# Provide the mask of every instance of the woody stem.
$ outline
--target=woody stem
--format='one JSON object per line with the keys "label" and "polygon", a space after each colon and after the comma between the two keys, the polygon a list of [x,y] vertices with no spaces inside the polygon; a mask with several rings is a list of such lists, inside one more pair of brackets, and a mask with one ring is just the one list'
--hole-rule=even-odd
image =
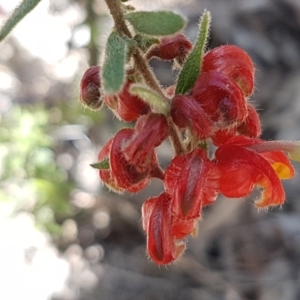
{"label": "woody stem", "polygon": [[[139,71],[147,85],[157,92],[161,96],[165,97],[161,89],[161,88],[148,64],[145,60],[143,56],[138,48],[136,48],[133,54],[134,63],[138,71]],[[125,22],[123,15],[122,7],[121,6],[122,4],[120,0],[105,0],[106,3],[114,20],[116,31],[132,39],[132,35]],[[173,122],[169,122],[170,130],[170,139],[176,153],[177,154],[183,153],[185,149],[182,143],[181,139]]]}

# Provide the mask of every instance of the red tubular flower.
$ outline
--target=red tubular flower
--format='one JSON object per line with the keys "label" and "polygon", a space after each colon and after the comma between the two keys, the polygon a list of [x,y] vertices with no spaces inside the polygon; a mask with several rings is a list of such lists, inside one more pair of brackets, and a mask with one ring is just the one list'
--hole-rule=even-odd
{"label": "red tubular flower", "polygon": [[[118,193],[123,193],[125,190],[119,187],[118,186],[114,180],[110,169],[100,169],[99,171],[99,175],[101,179],[106,185],[108,188]],[[108,161],[110,151],[111,149],[111,145],[113,141],[111,138],[98,154],[98,161],[103,161],[107,159]]]}
{"label": "red tubular flower", "polygon": [[135,166],[129,163],[124,156],[122,149],[123,144],[128,140],[134,135],[134,130],[129,128],[124,128],[117,133],[113,139],[111,146],[109,160],[110,164],[110,168],[114,181],[118,187],[126,190],[132,192],[136,192],[140,190],[146,186],[150,180],[149,176],[152,168],[147,169],[142,173],[137,170]]}
{"label": "red tubular flower", "polygon": [[149,59],[153,57],[156,57],[163,60],[171,60],[176,58],[179,62],[180,63],[182,63],[191,49],[192,49],[192,45],[190,41],[187,39],[185,35],[181,34],[177,34],[172,36],[167,37],[163,37],[158,45],[153,45],[147,53],[147,59]]}
{"label": "red tubular flower", "polygon": [[213,203],[216,198],[218,191],[218,170],[208,159],[205,151],[201,149],[196,149],[191,152],[177,156],[173,159],[170,165],[166,170],[165,174],[164,183],[165,191],[170,194],[172,199],[171,209],[175,219],[184,220],[192,220],[200,218],[202,207]]}
{"label": "red tubular flower", "polygon": [[[126,190],[130,192],[135,193],[139,191],[145,187],[148,183],[149,179],[147,178],[136,183],[131,185],[126,186],[126,188],[119,186],[119,185],[111,169],[111,167],[108,168],[110,169],[100,169],[99,171],[99,175],[101,179],[109,189],[110,189],[117,193],[124,193]],[[110,155],[111,151],[111,147],[114,139],[110,139],[108,142],[99,153],[98,156],[98,161],[100,162],[105,160],[109,160]]]}
{"label": "red tubular flower", "polygon": [[135,133],[129,141],[124,146],[123,152],[125,157],[130,164],[135,165],[136,169],[140,172],[144,172],[151,167],[153,167],[153,162],[154,148],[160,145],[168,136],[169,132],[169,128],[168,123],[166,118],[163,114],[151,113],[150,114],[140,117],[137,122],[135,126]]}
{"label": "red tubular flower", "polygon": [[100,92],[100,88],[101,86],[99,73],[100,71],[100,67],[98,66],[91,66],[91,67],[87,69],[82,78],[80,84],[80,93],[79,98],[82,104],[94,110],[98,110],[102,107],[103,103]]}
{"label": "red tubular flower", "polygon": [[263,189],[261,196],[254,204],[260,208],[277,205],[281,205],[285,199],[285,194],[281,183],[280,178],[291,178],[294,174],[294,170],[286,156],[280,151],[273,151],[261,154],[251,149],[251,145],[262,143],[264,141],[238,136],[231,139],[225,144],[218,148],[215,154],[216,159],[216,163],[220,171],[220,192],[227,197],[239,198],[248,196],[252,191],[256,185]]}
{"label": "red tubular flower", "polygon": [[205,112],[202,107],[192,96],[182,95],[177,95],[172,99],[171,112],[171,116],[174,123],[180,128],[185,128],[189,127],[196,137],[200,139],[205,139],[209,137],[213,133],[214,129],[214,123],[210,118]]}
{"label": "red tubular flower", "polygon": [[116,95],[108,95],[104,98],[107,105],[114,113],[119,119],[127,122],[131,122],[135,121],[142,115],[147,114],[150,110],[150,106],[138,97],[133,95],[129,91],[130,87],[133,82],[128,80],[124,86],[121,92]]}
{"label": "red tubular flower", "polygon": [[217,47],[210,51],[206,53],[203,59],[202,72],[215,71],[221,72],[226,75],[236,83],[243,91],[246,97],[250,96],[253,92],[254,86],[254,66],[252,61],[249,55],[245,51],[238,47],[234,45],[225,45],[223,46]]}
{"label": "red tubular flower", "polygon": [[206,113],[215,121],[223,121],[227,124],[232,124],[244,121],[247,116],[247,107],[245,98],[242,91],[237,84],[228,77],[220,72],[212,71],[210,72],[201,73],[196,82],[193,88],[192,95],[201,105]]}
{"label": "red tubular flower", "polygon": [[170,196],[166,193],[161,193],[158,197],[154,197],[149,199],[143,204],[142,211],[143,227],[146,232],[147,236],[147,248],[150,258],[158,264],[167,264],[177,259],[184,252],[185,248],[185,242],[179,241],[172,236],[172,219],[170,207]]}

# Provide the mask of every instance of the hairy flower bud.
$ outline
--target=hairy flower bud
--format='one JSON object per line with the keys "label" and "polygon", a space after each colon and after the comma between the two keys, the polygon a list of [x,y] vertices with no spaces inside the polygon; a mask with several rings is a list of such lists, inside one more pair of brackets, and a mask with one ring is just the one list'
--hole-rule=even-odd
{"label": "hairy flower bud", "polygon": [[123,151],[123,144],[130,140],[134,134],[134,130],[129,128],[124,128],[117,133],[113,139],[111,146],[110,154],[109,159],[112,176],[118,187],[124,189],[128,191],[135,192],[145,187],[148,183],[150,179],[149,174],[150,176],[151,169],[149,168],[142,173],[138,171],[134,165],[129,163],[124,156]]}
{"label": "hairy flower bud", "polygon": [[144,172],[144,171],[154,167],[153,162],[154,149],[160,145],[167,137],[169,133],[169,128],[168,123],[166,118],[163,114],[152,113],[142,116],[138,119],[134,129],[135,129],[135,133],[132,137],[126,144],[123,151],[125,157],[131,164],[135,165],[136,169],[140,172]]}
{"label": "hairy flower bud", "polygon": [[103,102],[100,91],[101,84],[99,72],[100,72],[100,67],[98,66],[92,66],[88,69],[87,69],[82,78],[80,84],[80,93],[79,98],[82,104],[92,110],[98,110],[102,108]]}
{"label": "hairy flower bud", "polygon": [[191,96],[185,95],[177,95],[172,99],[171,112],[171,116],[174,123],[180,128],[185,128],[189,127],[195,136],[200,139],[205,139],[211,136],[214,130],[214,124],[210,118],[205,112],[201,105]]}
{"label": "hairy flower bud", "polygon": [[175,59],[180,63],[178,64],[182,64],[190,50],[192,49],[192,45],[185,35],[181,34],[177,34],[169,37],[163,37],[158,45],[154,45],[147,53],[147,58],[149,59],[153,57],[156,57],[163,60],[170,60]]}
{"label": "hairy flower bud", "polygon": [[209,160],[205,151],[201,149],[196,149],[191,152],[177,156],[175,156],[165,173],[164,184],[166,192],[170,194],[172,199],[171,209],[174,216],[180,220],[192,220],[200,218],[202,207],[213,203],[218,193],[218,171],[215,167]]}
{"label": "hairy flower bud", "polygon": [[130,87],[133,82],[129,80],[125,83],[123,88],[118,94],[114,95],[108,95],[104,98],[107,105],[121,121],[130,122],[136,121],[141,115],[147,114],[150,110],[150,106],[137,96],[132,95],[129,91]]}
{"label": "hairy flower bud", "polygon": [[167,264],[175,260],[184,252],[185,248],[184,242],[177,240],[172,234],[172,217],[170,207],[170,196],[166,193],[161,193],[158,197],[154,197],[149,199],[143,204],[142,211],[143,227],[147,234],[147,248],[150,258],[158,264]]}
{"label": "hairy flower bud", "polygon": [[251,103],[247,103],[247,116],[243,122],[237,126],[237,130],[240,134],[253,138],[257,138],[261,133],[261,126],[259,116],[255,108]]}
{"label": "hairy flower bud", "polygon": [[196,82],[193,88],[192,95],[201,105],[206,113],[215,121],[219,122],[223,122],[228,125],[244,121],[247,116],[247,106],[245,98],[239,86],[227,76],[219,72],[213,71],[201,73]]}
{"label": "hairy flower bud", "polygon": [[254,85],[254,66],[252,61],[249,55],[245,51],[238,47],[234,45],[225,45],[223,46],[217,47],[206,53],[203,59],[202,68],[202,72],[217,71],[222,73],[226,75],[231,79],[241,88],[247,98],[249,96],[253,93]]}

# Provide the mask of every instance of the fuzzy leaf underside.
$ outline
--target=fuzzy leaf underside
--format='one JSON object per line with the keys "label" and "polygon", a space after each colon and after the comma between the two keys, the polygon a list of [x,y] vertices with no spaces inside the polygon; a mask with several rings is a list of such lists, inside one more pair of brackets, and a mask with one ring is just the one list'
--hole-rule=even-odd
{"label": "fuzzy leaf underside", "polygon": [[166,11],[139,11],[137,12],[132,12],[125,15],[124,14],[124,18],[128,20],[137,32],[142,33],[149,35],[156,36],[160,36],[171,35],[182,30],[186,26],[186,21],[179,15],[172,12]]}
{"label": "fuzzy leaf underside", "polygon": [[127,50],[127,41],[123,38],[119,36],[116,32],[112,32],[108,38],[106,45],[105,52],[105,57],[103,65],[102,74],[102,81],[105,94],[114,94],[120,91],[122,87],[124,82],[125,72],[125,65]]}

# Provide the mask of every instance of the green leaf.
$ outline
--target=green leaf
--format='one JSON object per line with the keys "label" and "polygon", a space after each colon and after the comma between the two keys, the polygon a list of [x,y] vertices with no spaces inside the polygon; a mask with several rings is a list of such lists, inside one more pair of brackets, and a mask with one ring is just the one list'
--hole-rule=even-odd
{"label": "green leaf", "polygon": [[124,18],[128,20],[137,32],[138,32],[150,35],[158,36],[171,35],[182,30],[186,24],[185,20],[179,15],[172,12],[166,11],[139,11],[137,12],[132,12],[125,15],[124,14]]}
{"label": "green leaf", "polygon": [[91,163],[91,167],[92,167],[99,170],[106,170],[110,168],[109,161],[108,159],[103,159],[105,160],[92,164]]}
{"label": "green leaf", "polygon": [[127,41],[123,38],[119,36],[116,32],[112,32],[108,38],[105,51],[105,57],[102,70],[102,77],[103,87],[106,94],[113,94],[119,92],[123,86],[125,74],[125,66],[127,50]]}
{"label": "green leaf", "polygon": [[147,86],[140,84],[132,84],[130,88],[130,93],[139,97],[147,103],[149,104],[153,112],[165,114],[163,115],[169,115],[170,111],[170,102],[168,98],[165,98],[154,91]]}
{"label": "green leaf", "polygon": [[178,77],[176,88],[176,94],[184,94],[192,88],[196,81],[201,71],[203,55],[207,44],[207,38],[208,40],[210,26],[211,18],[210,12],[205,10],[201,18],[199,26],[199,31],[198,36],[196,42],[192,51],[187,58],[185,63]]}
{"label": "green leaf", "polygon": [[0,31],[0,42],[4,39],[19,22],[32,10],[34,9],[41,0],[24,0],[13,12],[12,14],[7,20],[2,27]]}

